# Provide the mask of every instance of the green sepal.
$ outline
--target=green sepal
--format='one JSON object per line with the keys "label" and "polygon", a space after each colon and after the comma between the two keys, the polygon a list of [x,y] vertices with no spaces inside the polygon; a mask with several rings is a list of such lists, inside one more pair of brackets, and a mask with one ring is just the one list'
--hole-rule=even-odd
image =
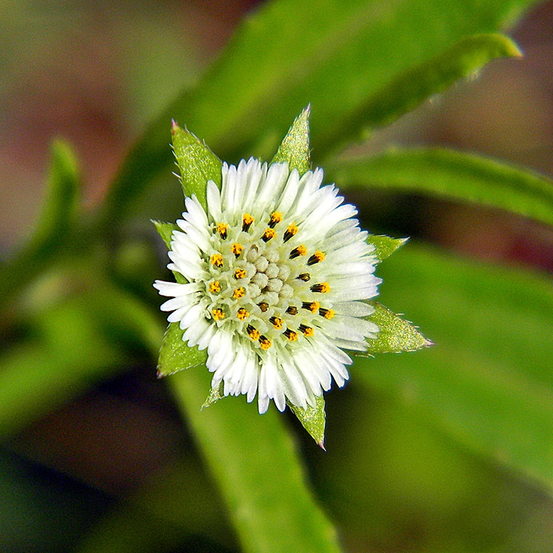
{"label": "green sepal", "polygon": [[224,398],[223,389],[223,383],[222,381],[216,386],[211,388],[208,396],[203,404],[202,403],[201,409],[208,407],[220,400]]}
{"label": "green sepal", "polygon": [[205,350],[201,351],[196,347],[189,347],[182,339],[184,331],[180,329],[179,323],[170,323],[165,333],[160,351],[157,369],[157,376],[160,378],[173,374],[179,371],[206,364],[207,354]]}
{"label": "green sepal", "polygon": [[279,147],[271,163],[287,162],[291,171],[296,168],[301,176],[310,169],[310,133],[309,126],[310,106],[307,106],[294,121]]}
{"label": "green sepal", "polygon": [[209,148],[187,129],[181,129],[173,120],[172,129],[172,143],[177,165],[180,171],[182,187],[185,197],[196,196],[203,208],[207,210],[206,189],[208,180],[212,180],[220,189],[222,174],[221,176],[222,162]]}
{"label": "green sepal", "polygon": [[151,222],[155,225],[156,229],[166,245],[168,250],[172,249],[171,248],[172,234],[175,230],[180,230],[177,224],[158,221],[152,220]]}
{"label": "green sepal", "polygon": [[[172,223],[168,223],[152,220],[152,222],[155,226],[158,232],[169,250],[171,250],[172,232],[179,229],[178,225]],[[177,283],[183,284],[189,281],[182,275],[176,271],[172,271]]]}
{"label": "green sepal", "polygon": [[375,248],[374,254],[377,256],[377,262],[381,262],[388,257],[407,242],[409,238],[404,238],[398,239],[389,237],[385,235],[374,235],[370,234],[365,241],[369,244],[372,244]]}
{"label": "green sepal", "polygon": [[379,327],[379,331],[375,340],[367,340],[369,354],[380,353],[391,353],[410,352],[433,345],[431,341],[427,339],[409,322],[403,319],[384,306],[374,301],[369,301],[368,303],[375,308],[375,313],[369,316],[368,319]]}
{"label": "green sepal", "polygon": [[322,449],[324,449],[324,438],[326,418],[325,409],[325,401],[323,396],[316,396],[316,403],[315,407],[309,406],[305,409],[294,405],[288,402],[288,405],[305,429]]}

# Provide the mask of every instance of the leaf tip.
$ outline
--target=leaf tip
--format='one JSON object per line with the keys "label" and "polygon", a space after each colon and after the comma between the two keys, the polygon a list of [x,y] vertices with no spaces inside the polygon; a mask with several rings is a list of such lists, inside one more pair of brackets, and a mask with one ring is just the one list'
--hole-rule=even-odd
{"label": "leaf tip", "polygon": [[324,440],[322,440],[318,442],[317,445],[325,452],[327,451],[324,444]]}

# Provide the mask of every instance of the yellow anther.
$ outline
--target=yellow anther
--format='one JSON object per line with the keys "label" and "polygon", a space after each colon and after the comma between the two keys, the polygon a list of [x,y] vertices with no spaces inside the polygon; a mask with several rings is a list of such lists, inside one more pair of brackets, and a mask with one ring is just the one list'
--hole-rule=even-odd
{"label": "yellow anther", "polygon": [[335,314],[334,310],[331,309],[321,308],[319,310],[319,315],[320,315],[329,320],[333,318]]}
{"label": "yellow anther", "polygon": [[314,334],[314,330],[312,327],[305,325],[301,324],[299,328],[302,333],[307,337],[313,336]]}
{"label": "yellow anther", "polygon": [[311,275],[308,273],[300,273],[296,278],[305,282],[309,281],[311,279]]}
{"label": "yellow anther", "polygon": [[294,306],[289,306],[286,310],[287,313],[293,315],[297,315],[298,311],[298,308]]}
{"label": "yellow anther", "polygon": [[271,228],[267,228],[264,232],[261,238],[265,242],[267,242],[276,236],[276,232],[275,230]]}
{"label": "yellow anther", "polygon": [[216,321],[221,320],[225,318],[225,315],[222,309],[220,308],[216,308],[212,310],[213,317]]}
{"label": "yellow anther", "polygon": [[233,295],[234,298],[237,299],[241,298],[245,296],[245,288],[243,287],[239,287],[235,289]]}
{"label": "yellow anther", "polygon": [[327,293],[329,292],[331,288],[328,282],[324,282],[322,283],[316,284],[311,287],[311,291],[321,293]]}
{"label": "yellow anther", "polygon": [[283,217],[281,212],[276,211],[271,214],[270,219],[268,224],[272,229],[277,224],[281,222]]}
{"label": "yellow anther", "polygon": [[283,325],[283,321],[281,318],[272,316],[269,320],[273,325],[276,329],[282,329]]}
{"label": "yellow anther", "polygon": [[246,310],[246,309],[242,307],[243,308],[238,309],[237,314],[237,318],[242,321],[243,321],[248,318],[249,314]]}
{"label": "yellow anther", "polygon": [[243,222],[242,229],[245,232],[247,232],[254,221],[254,219],[250,214],[246,213],[245,213],[242,218]]}
{"label": "yellow anther", "polygon": [[266,312],[269,306],[266,302],[262,302],[258,304],[258,306],[262,312]]}
{"label": "yellow anther", "polygon": [[231,247],[231,251],[237,258],[242,253],[243,249],[243,245],[242,245],[238,243],[233,243]]}
{"label": "yellow anther", "polygon": [[266,337],[262,335],[259,338],[260,345],[262,349],[267,350],[271,347],[271,341]]}
{"label": "yellow anther", "polygon": [[299,245],[299,246],[295,248],[290,252],[289,257],[291,259],[293,259],[299,256],[303,256],[306,255],[307,251],[306,247],[303,245]]}
{"label": "yellow anther", "polygon": [[320,305],[319,302],[314,301],[312,302],[303,302],[302,304],[302,308],[310,310],[312,313],[316,313],[319,309]]}
{"label": "yellow anther", "polygon": [[246,330],[250,338],[255,341],[259,339],[260,335],[259,331],[252,326],[253,325],[248,325]]}
{"label": "yellow anther", "polygon": [[213,266],[221,268],[223,264],[223,257],[220,253],[216,253],[211,256],[210,261]]}
{"label": "yellow anther", "polygon": [[247,273],[245,269],[239,268],[237,269],[236,269],[234,273],[234,277],[237,279],[242,279],[246,277],[247,275]]}
{"label": "yellow anther", "polygon": [[219,234],[223,240],[227,238],[228,224],[224,223],[219,223],[216,225],[216,229]]}
{"label": "yellow anther", "polygon": [[288,329],[282,333],[287,337],[289,341],[297,341],[298,337],[298,333],[292,330]]}
{"label": "yellow anther", "polygon": [[312,265],[320,262],[324,260],[325,256],[325,254],[318,250],[308,259],[307,265]]}
{"label": "yellow anther", "polygon": [[287,228],[283,236],[283,241],[286,242],[291,238],[296,235],[298,231],[298,227],[295,223],[291,223]]}
{"label": "yellow anther", "polygon": [[214,281],[209,284],[209,292],[214,293],[219,293],[221,290],[221,286],[219,281]]}

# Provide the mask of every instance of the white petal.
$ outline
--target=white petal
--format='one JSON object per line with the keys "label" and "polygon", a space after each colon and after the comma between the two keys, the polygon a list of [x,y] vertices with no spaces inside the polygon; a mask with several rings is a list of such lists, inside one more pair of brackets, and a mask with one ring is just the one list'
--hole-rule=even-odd
{"label": "white petal", "polygon": [[[183,335],[183,340],[187,342],[191,347],[198,345],[204,336],[215,325],[207,321],[203,318],[199,318],[194,325],[190,326],[186,330]],[[200,347],[199,349],[205,349],[205,345],[203,348]]]}
{"label": "white petal", "polygon": [[315,172],[309,171],[304,174],[300,180],[298,194],[294,203],[290,210],[290,216],[295,217],[299,216],[307,210],[312,203],[312,196],[319,188],[322,182],[323,176],[322,170],[318,169]]}
{"label": "white petal", "polygon": [[172,311],[186,307],[189,307],[194,304],[198,303],[198,299],[193,296],[185,296],[183,297],[174,297],[162,304],[163,305],[159,308],[163,311]]}
{"label": "white petal", "polygon": [[267,164],[260,165],[262,164],[260,162],[252,158],[248,161],[247,184],[245,190],[244,197],[241,205],[242,211],[247,212],[251,210],[256,198],[259,185],[264,181],[267,170]]}
{"label": "white petal", "polygon": [[326,356],[334,359],[340,363],[344,365],[348,365],[352,363],[351,358],[347,354],[337,347],[329,340],[323,336],[319,336],[319,339],[325,347],[321,348],[321,352],[325,352]]}
{"label": "white petal", "polygon": [[194,194],[192,197],[185,198],[185,204],[187,212],[182,214],[184,218],[197,228],[204,229],[208,229],[208,221],[207,216],[203,208]]}
{"label": "white petal", "polygon": [[282,193],[278,204],[276,205],[275,210],[282,212],[284,214],[288,213],[296,198],[298,193],[300,180],[298,171],[295,168],[290,174],[286,183],[286,185]]}
{"label": "white petal", "polygon": [[207,276],[204,270],[198,263],[194,263],[191,261],[185,261],[181,258],[177,256],[172,252],[168,252],[169,257],[175,261],[167,265],[168,269],[179,273],[185,277],[188,281],[199,280],[203,280]]}
{"label": "white petal", "polygon": [[184,283],[169,282],[156,280],[153,286],[158,290],[160,295],[164,296],[179,297],[188,295],[196,292],[200,290],[200,286],[196,283]]}
{"label": "white petal", "polygon": [[364,335],[354,328],[346,326],[343,320],[336,320],[337,318],[334,319],[325,321],[323,331],[328,337],[333,339],[338,338],[345,340],[349,340],[357,342],[364,342]]}
{"label": "white petal", "polygon": [[214,182],[210,180],[207,184],[206,194],[207,200],[208,210],[211,216],[215,222],[222,222],[221,203],[220,190]]}
{"label": "white petal", "polygon": [[261,396],[259,393],[258,396],[258,408],[259,414],[264,414],[268,409],[269,404],[270,400],[268,396],[264,395],[265,396]]}
{"label": "white petal", "polygon": [[[176,323],[176,322],[180,323],[181,319],[186,315],[192,306],[193,305],[188,305],[190,306],[184,306],[176,310],[169,314],[168,318],[167,316],[167,321],[170,323]],[[161,310],[164,311],[164,307],[165,303],[161,306]]]}
{"label": "white petal", "polygon": [[279,195],[286,183],[289,173],[287,164],[281,163],[277,164],[273,164],[269,167],[265,181],[262,184],[258,189],[252,211],[255,217],[259,219],[266,215],[268,220],[269,212],[273,210],[274,206]]}
{"label": "white petal", "polygon": [[365,317],[370,315],[374,313],[375,309],[373,306],[363,302],[353,301],[349,302],[347,301],[333,304],[333,308],[337,314],[347,314],[354,317]]}
{"label": "white petal", "polygon": [[339,276],[343,276],[366,275],[374,273],[375,268],[374,264],[366,261],[357,261],[359,262],[345,263],[331,266],[327,271],[326,275]]}
{"label": "white petal", "polygon": [[[203,251],[207,251],[210,249],[209,236],[207,229],[201,228],[197,228],[191,225],[188,221],[184,220],[178,220],[177,223],[182,230],[185,231],[188,241],[198,248]],[[182,244],[186,242],[181,239]],[[174,248],[173,243],[171,246],[173,250]]]}
{"label": "white petal", "polygon": [[[321,395],[322,391],[321,386],[322,383],[326,384],[330,387],[330,376],[327,371],[322,371],[321,375],[318,365],[307,352],[313,348],[298,348],[298,350],[294,352],[295,361],[307,386],[313,395]],[[321,380],[321,376],[323,376],[323,383]]]}
{"label": "white petal", "polygon": [[185,315],[181,318],[180,323],[180,328],[184,330],[203,319],[204,311],[204,307],[200,304],[196,304],[191,307]]}
{"label": "white petal", "polygon": [[363,255],[367,255],[367,244],[361,241],[357,241],[329,252],[327,250],[326,260],[330,264],[337,264],[345,262],[350,262]]}
{"label": "white petal", "polygon": [[[358,223],[354,219],[339,222],[325,237],[324,242],[327,251],[335,250],[339,247],[342,247],[351,243],[364,241],[364,237],[360,236],[361,232],[357,226]],[[343,228],[339,231],[335,230],[343,226],[344,223],[348,223],[354,220],[356,224]],[[372,248],[368,245],[368,251]]]}
{"label": "white petal", "polygon": [[217,333],[217,326],[213,323],[208,323],[207,328],[203,334],[198,340],[197,346],[200,351],[206,349],[212,340],[214,335]]}
{"label": "white petal", "polygon": [[229,333],[222,331],[218,331],[214,336],[208,347],[208,357],[206,365],[211,372],[218,371],[221,367],[225,367],[227,363],[234,361],[234,354],[233,341],[231,336]]}
{"label": "white petal", "polygon": [[268,354],[263,360],[261,368],[259,386],[259,391],[260,399],[265,396],[274,400],[276,406],[280,411],[284,411],[286,405],[283,387],[279,376],[277,364],[274,354]]}
{"label": "white petal", "polygon": [[332,339],[333,343],[341,349],[352,351],[356,351],[365,352],[367,351],[368,345],[365,340],[359,341],[353,341],[337,337]]}
{"label": "white petal", "polygon": [[290,399],[291,403],[302,408],[306,408],[307,391],[305,385],[292,356],[283,350],[281,350],[279,357],[278,368],[286,397]]}
{"label": "white petal", "polygon": [[[221,208],[223,213],[228,212],[233,213],[234,192],[237,176],[238,168],[232,165],[228,167],[226,174],[223,172],[221,192]],[[225,167],[225,163],[223,167]]]}

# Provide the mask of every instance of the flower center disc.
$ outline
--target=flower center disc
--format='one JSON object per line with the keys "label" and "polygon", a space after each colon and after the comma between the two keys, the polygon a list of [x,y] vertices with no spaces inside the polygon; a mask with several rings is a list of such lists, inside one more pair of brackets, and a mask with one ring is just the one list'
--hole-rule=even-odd
{"label": "flower center disc", "polygon": [[233,226],[223,221],[212,224],[211,246],[213,250],[206,260],[211,278],[206,284],[206,295],[209,299],[207,316],[212,318],[218,326],[233,326],[242,335],[255,343],[260,350],[267,350],[277,343],[285,345],[313,336],[323,320],[332,318],[334,314],[329,304],[325,302],[325,294],[331,290],[324,278],[324,253],[314,247],[307,247],[301,240],[301,230],[292,220],[286,221],[280,212],[273,212],[266,221],[256,221],[249,213],[244,213],[240,222]]}

